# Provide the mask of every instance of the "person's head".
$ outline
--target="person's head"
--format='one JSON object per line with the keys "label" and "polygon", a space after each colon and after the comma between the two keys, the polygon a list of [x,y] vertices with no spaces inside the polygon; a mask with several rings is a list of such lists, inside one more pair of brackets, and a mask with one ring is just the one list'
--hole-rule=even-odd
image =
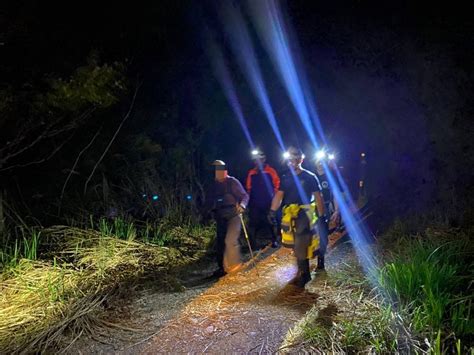
{"label": "person's head", "polygon": [[318,175],[324,175],[325,173],[323,165],[323,160],[317,160],[316,163],[316,171]]}
{"label": "person's head", "polygon": [[225,179],[228,175],[227,167],[225,163],[221,160],[215,160],[212,164],[215,168],[215,179],[219,181],[221,181]]}
{"label": "person's head", "polygon": [[289,167],[295,169],[301,169],[301,165],[304,159],[304,155],[301,149],[291,146],[287,151],[288,155],[287,159]]}
{"label": "person's head", "polygon": [[324,166],[324,162],[326,163],[328,168],[334,170],[336,166],[336,157],[334,153],[329,153],[323,150],[321,150],[317,152],[316,157],[316,161],[315,165],[316,167],[316,171],[318,175],[324,175],[325,173]]}
{"label": "person's head", "polygon": [[264,153],[261,151],[257,149],[256,149],[252,151],[252,159],[256,168],[262,168],[264,165],[266,161],[266,157]]}

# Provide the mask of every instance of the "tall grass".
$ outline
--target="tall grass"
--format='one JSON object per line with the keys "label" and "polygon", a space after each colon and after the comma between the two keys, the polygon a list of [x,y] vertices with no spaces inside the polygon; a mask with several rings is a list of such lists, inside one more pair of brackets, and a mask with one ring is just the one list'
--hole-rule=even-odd
{"label": "tall grass", "polygon": [[93,331],[82,328],[91,322],[79,322],[82,318],[98,312],[110,291],[122,284],[150,274],[158,275],[170,268],[187,263],[203,254],[208,246],[213,232],[213,227],[203,227],[188,225],[166,229],[163,224],[137,223],[133,221],[118,218],[114,220],[100,219],[96,221],[92,219],[83,228],[62,226],[53,227],[46,229],[24,230],[21,235],[12,237],[11,246],[0,251],[1,272],[0,277],[0,353],[43,351],[62,342],[64,332],[74,329],[78,334],[83,331]]}
{"label": "tall grass", "polygon": [[33,260],[37,260],[38,256],[38,251],[41,235],[41,231],[34,228],[29,229],[21,228],[19,230],[13,238],[13,242],[9,245],[8,240],[4,242],[0,250],[0,270],[6,267],[16,267],[22,259]]}
{"label": "tall grass", "polygon": [[[400,313],[404,315],[409,325],[419,336],[431,339],[430,344],[437,344],[441,341],[440,349],[457,348],[459,339],[465,344],[469,344],[474,334],[474,322],[471,317],[474,294],[472,287],[472,283],[474,279],[474,250],[472,244],[473,229],[461,230],[438,225],[427,229],[422,233],[414,235],[404,234],[399,234],[400,226],[396,226],[395,234],[390,230],[385,237],[390,239],[388,244],[391,249],[384,266],[380,269],[379,278],[380,286],[384,293],[388,294]],[[391,239],[396,235],[396,240]]]}

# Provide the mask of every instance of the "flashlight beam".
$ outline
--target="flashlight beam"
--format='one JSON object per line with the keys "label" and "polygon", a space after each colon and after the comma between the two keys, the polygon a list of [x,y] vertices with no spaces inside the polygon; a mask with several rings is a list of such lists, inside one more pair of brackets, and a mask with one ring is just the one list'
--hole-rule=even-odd
{"label": "flashlight beam", "polygon": [[225,28],[231,39],[231,45],[238,62],[246,77],[254,94],[257,98],[263,110],[277,140],[281,148],[284,150],[285,146],[267,93],[262,74],[260,70],[251,39],[247,29],[246,25],[238,8],[228,3],[223,9],[226,20],[226,24]]}

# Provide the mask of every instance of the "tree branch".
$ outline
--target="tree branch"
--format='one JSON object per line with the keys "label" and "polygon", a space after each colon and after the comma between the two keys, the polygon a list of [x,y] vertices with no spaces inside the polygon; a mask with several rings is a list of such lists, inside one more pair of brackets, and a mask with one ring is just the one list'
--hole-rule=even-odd
{"label": "tree branch", "polygon": [[102,126],[96,133],[91,140],[79,153],[67,177],[62,188],[59,204],[58,211],[58,216],[60,215],[64,193],[69,180],[71,177],[82,155],[93,143],[102,130]]}
{"label": "tree branch", "polygon": [[121,129],[123,125],[130,115],[133,109],[137,94],[140,87],[139,83],[136,88],[128,111],[126,115],[125,115],[117,129],[109,142],[103,153],[99,159],[96,163],[84,186],[83,194],[85,195],[86,193],[88,184],[92,178],[98,166],[101,162],[110,148]]}
{"label": "tree branch", "polygon": [[53,150],[50,154],[43,158],[42,159],[27,163],[23,164],[19,164],[13,165],[3,169],[0,169],[0,173],[1,172],[9,170],[16,168],[20,168],[25,167],[32,165],[40,164],[52,158],[73,136],[75,134],[73,133]]}
{"label": "tree branch", "polygon": [[[39,134],[31,143],[27,145],[15,152],[8,154],[0,160],[0,164],[4,165],[7,161],[21,154],[36,145],[37,143],[46,138],[51,138],[59,134],[75,128],[77,126],[74,124],[70,124],[65,126],[61,129],[52,130],[53,126],[61,120],[59,120],[48,125],[43,131],[43,133]],[[95,111],[96,107],[91,107],[83,113],[77,118],[73,121],[74,123],[84,119],[91,115]],[[22,140],[26,138],[26,135],[22,135],[17,138],[15,142],[11,143],[15,146],[20,144]],[[9,148],[8,145],[0,151]],[[6,168],[2,170],[10,169],[11,168]]]}

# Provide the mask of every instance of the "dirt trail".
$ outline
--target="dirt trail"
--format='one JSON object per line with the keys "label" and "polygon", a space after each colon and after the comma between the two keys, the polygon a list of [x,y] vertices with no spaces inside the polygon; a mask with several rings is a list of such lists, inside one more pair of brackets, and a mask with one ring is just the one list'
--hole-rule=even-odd
{"label": "dirt trail", "polygon": [[271,353],[278,351],[288,331],[311,307],[319,302],[325,303],[318,292],[326,287],[326,272],[313,273],[313,280],[302,290],[288,284],[296,273],[295,258],[288,249],[282,248],[260,261],[257,266],[233,275],[227,275],[189,303],[184,308],[176,317],[171,320],[142,348],[142,352],[149,353]]}
{"label": "dirt trail", "polygon": [[[209,270],[191,270],[190,274],[200,277],[201,283],[196,287],[189,287],[185,292],[171,293],[160,293],[149,290],[133,301],[130,308],[132,328],[142,327],[148,334],[155,333],[138,342],[121,342],[115,333],[109,339],[110,344],[102,344],[81,341],[67,353],[118,353],[123,354],[154,353],[274,353],[279,350],[288,332],[305,314],[314,305],[325,312],[330,323],[332,315],[337,313],[337,309],[329,300],[338,291],[326,285],[328,276],[323,270],[312,274],[313,279],[303,291],[287,283],[296,275],[295,259],[290,250],[285,248],[273,249],[268,248],[261,254],[256,268],[251,264],[244,270],[232,275],[227,275],[216,282],[202,283],[202,278]],[[331,249],[327,258],[330,269],[344,257],[340,250],[333,250],[334,239],[330,242]]]}

